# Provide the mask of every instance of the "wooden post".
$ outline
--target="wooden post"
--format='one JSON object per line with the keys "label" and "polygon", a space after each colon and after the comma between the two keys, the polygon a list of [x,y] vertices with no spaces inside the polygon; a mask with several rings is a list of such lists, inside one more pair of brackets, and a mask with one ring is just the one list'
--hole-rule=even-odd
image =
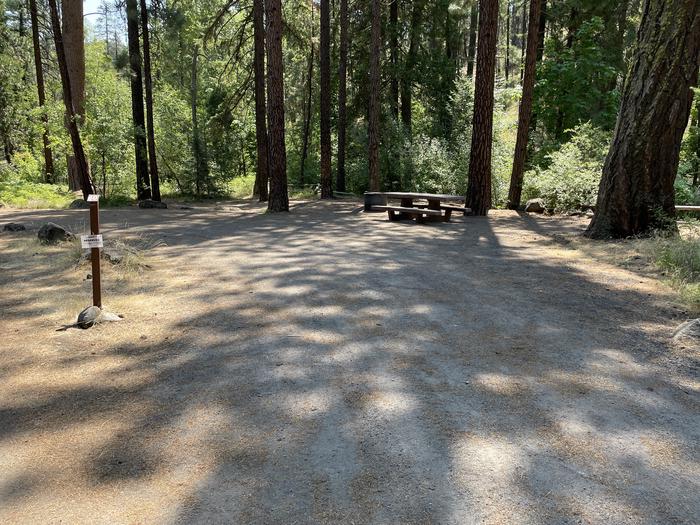
{"label": "wooden post", "polygon": [[[101,295],[100,257],[100,248],[91,248],[92,278],[93,300],[93,305],[102,308]],[[91,234],[95,235],[99,234],[99,200],[89,201],[90,209],[90,226]]]}

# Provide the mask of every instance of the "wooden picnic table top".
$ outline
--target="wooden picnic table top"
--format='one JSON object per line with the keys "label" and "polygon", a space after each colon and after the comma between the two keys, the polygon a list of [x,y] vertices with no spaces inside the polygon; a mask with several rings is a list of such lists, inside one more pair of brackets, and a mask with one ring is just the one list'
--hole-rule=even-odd
{"label": "wooden picnic table top", "polygon": [[387,198],[406,199],[410,198],[413,199],[439,200],[440,201],[452,201],[465,202],[465,197],[460,195],[438,194],[425,193],[405,192],[367,192],[373,194],[386,196]]}

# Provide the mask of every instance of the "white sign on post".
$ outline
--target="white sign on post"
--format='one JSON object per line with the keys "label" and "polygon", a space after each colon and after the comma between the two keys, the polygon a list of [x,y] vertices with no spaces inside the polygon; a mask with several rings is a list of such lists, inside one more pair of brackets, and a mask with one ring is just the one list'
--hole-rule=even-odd
{"label": "white sign on post", "polygon": [[89,194],[87,200],[87,202],[98,202],[100,197],[100,195],[98,194]]}
{"label": "white sign on post", "polygon": [[101,234],[92,234],[90,235],[81,235],[81,242],[82,248],[103,248],[103,238]]}

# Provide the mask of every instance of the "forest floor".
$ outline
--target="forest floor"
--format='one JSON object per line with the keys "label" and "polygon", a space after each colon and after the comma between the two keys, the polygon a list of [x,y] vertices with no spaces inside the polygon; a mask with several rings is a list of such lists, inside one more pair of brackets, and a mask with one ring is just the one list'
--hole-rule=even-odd
{"label": "forest floor", "polygon": [[694,523],[700,515],[700,353],[696,340],[671,341],[675,328],[688,317],[673,291],[633,258],[623,267],[596,255],[602,244],[573,241],[586,225],[580,218],[535,217],[497,210],[488,218],[458,217],[450,224],[390,223],[384,214],[364,214],[357,202],[295,203],[291,214],[266,214],[258,203],[235,201],[183,209],[175,205],[166,210],[110,209],[101,212],[104,236],[152,247],[126,270],[104,264],[104,303],[126,319],[85,330],[55,331],[90,301],[89,264],[75,264],[80,251],[72,244],[47,249],[35,241],[37,225],[48,219],[84,232],[87,210],[0,210],[0,222],[23,222],[30,231],[0,234],[0,523],[437,523]]}

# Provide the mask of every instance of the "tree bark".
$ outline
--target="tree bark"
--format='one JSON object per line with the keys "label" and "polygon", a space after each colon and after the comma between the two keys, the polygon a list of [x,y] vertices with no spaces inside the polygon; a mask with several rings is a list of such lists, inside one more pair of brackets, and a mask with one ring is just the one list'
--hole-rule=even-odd
{"label": "tree bark", "polygon": [[511,0],[506,0],[506,42],[505,65],[505,79],[507,83],[509,81],[510,65],[510,50],[511,28]]}
{"label": "tree bark", "polygon": [[310,0],[311,24],[311,32],[309,42],[310,47],[309,49],[307,83],[307,97],[304,110],[304,122],[302,146],[302,153],[300,165],[300,175],[299,182],[303,187],[305,180],[305,165],[308,155],[309,144],[312,113],[313,87],[313,72],[315,48],[314,43],[314,0]]}
{"label": "tree bark", "polygon": [[605,162],[598,196],[595,215],[586,233],[593,238],[620,238],[647,233],[656,229],[676,230],[675,219],[674,183],[677,172],[681,141],[688,119],[693,97],[691,86],[697,83],[700,60],[700,4],[695,0],[671,0],[663,2],[646,0],[644,6],[631,66],[624,87],[612,144]]}
{"label": "tree bark", "polygon": [[143,48],[143,58],[145,89],[145,96],[147,127],[147,141],[152,199],[156,201],[161,200],[154,130],[153,97],[151,65],[150,42],[148,23],[148,12],[145,0],[140,0],[142,34]]}
{"label": "tree bark", "polygon": [[264,0],[253,0],[254,49],[254,67],[255,101],[256,140],[257,152],[257,164],[254,194],[259,196],[259,202],[266,202],[268,198],[268,164],[269,158],[266,118],[265,79],[265,38],[264,15]]}
{"label": "tree bark", "polygon": [[321,199],[332,199],[331,148],[330,110],[331,102],[330,55],[330,0],[320,0],[320,138],[321,160],[320,166],[321,170]]}
{"label": "tree bark", "polygon": [[474,64],[476,53],[477,33],[477,29],[479,9],[478,2],[475,0],[471,6],[468,50],[467,57],[467,73],[469,77],[473,77]]}
{"label": "tree bark", "polygon": [[197,115],[198,99],[198,57],[199,53],[198,46],[194,45],[192,53],[191,80],[190,90],[191,98],[191,111],[193,131],[193,152],[196,176],[195,181],[195,190],[197,195],[200,195],[205,186],[207,186],[209,173],[205,142],[202,138],[199,128]]}
{"label": "tree bark", "polygon": [[[85,75],[84,31],[83,14],[83,0],[62,0],[62,18],[63,40],[69,77],[71,84],[72,99],[78,126],[82,124],[84,117]],[[68,160],[68,178],[69,188],[73,191],[80,189],[80,173],[74,157],[69,155]]]}
{"label": "tree bark", "polygon": [[409,42],[409,47],[405,61],[405,67],[403,68],[401,92],[401,120],[406,130],[410,133],[412,125],[412,98],[413,76],[413,70],[416,64],[419,41],[422,12],[422,0],[414,0],[412,9]]}
{"label": "tree bark", "polygon": [[520,204],[522,192],[523,180],[532,111],[533,94],[536,74],[536,61],[541,0],[530,0],[530,14],[527,41],[527,48],[523,81],[522,96],[519,109],[519,116],[516,143],[507,206],[511,209],[517,209]]}
{"label": "tree bark", "polygon": [[346,192],[345,149],[346,151],[346,134],[347,118],[346,114],[347,90],[347,66],[348,44],[348,23],[347,0],[340,0],[340,35],[338,81],[338,145],[337,162],[336,185],[337,191]]}
{"label": "tree bark", "polygon": [[48,116],[45,111],[45,87],[39,33],[37,5],[35,0],[30,0],[30,15],[31,19],[33,47],[36,75],[39,107],[41,107],[43,128],[42,137],[44,161],[44,182],[51,183],[55,182],[54,175],[53,156],[49,141],[48,124]]}
{"label": "tree bark", "polygon": [[398,53],[398,0],[390,0],[389,5],[390,16],[389,23],[389,47],[391,67],[390,104],[392,113],[397,120],[399,113],[399,105]]}
{"label": "tree bark", "polygon": [[91,179],[89,167],[80,136],[72,93],[71,83],[68,68],[56,0],[48,0],[50,10],[54,41],[61,80],[64,104],[67,116],[67,124],[79,178],[79,185],[82,190],[84,199],[87,199],[88,195],[96,193],[96,189]]}
{"label": "tree bark", "polygon": [[494,90],[498,21],[498,0],[480,0],[479,5],[479,32],[477,56],[477,66],[475,84],[473,127],[469,168],[469,176],[466,200],[467,207],[471,208],[474,215],[486,215],[492,204],[491,187],[491,163],[493,120]]}
{"label": "tree bark", "polygon": [[285,135],[284,108],[283,56],[282,51],[282,11],[281,0],[268,0],[267,57],[268,81],[268,121],[270,156],[270,191],[268,205],[268,210],[273,212],[288,211],[289,207],[287,185]]}
{"label": "tree bark", "polygon": [[131,74],[130,84],[131,88],[132,113],[135,154],[136,182],[137,196],[138,200],[151,199],[151,191],[149,181],[144,109],[142,75],[142,61],[139,42],[139,23],[138,6],[136,0],[126,0],[127,28],[128,44]]}
{"label": "tree bark", "polygon": [[368,150],[369,178],[370,191],[379,191],[380,187],[379,160],[379,150],[380,130],[379,126],[380,114],[381,77],[380,64],[381,40],[381,5],[380,0],[372,0],[370,55],[370,85],[369,108],[369,146]]}

